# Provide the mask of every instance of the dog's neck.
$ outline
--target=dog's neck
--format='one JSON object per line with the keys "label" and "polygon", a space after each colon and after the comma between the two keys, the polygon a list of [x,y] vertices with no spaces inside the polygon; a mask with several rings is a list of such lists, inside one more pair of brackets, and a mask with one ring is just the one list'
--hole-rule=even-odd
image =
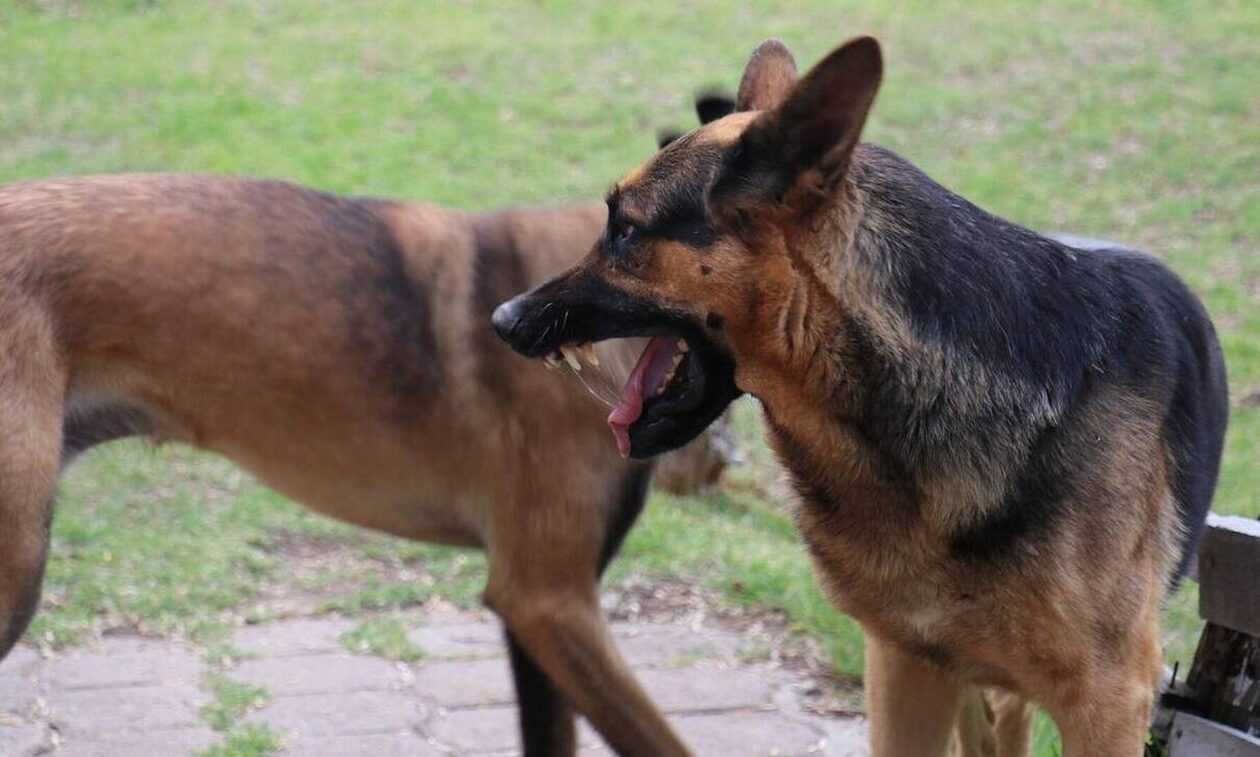
{"label": "dog's neck", "polygon": [[[914,498],[971,499],[1000,495],[1003,477],[1025,456],[1037,432],[1058,420],[1089,366],[1090,353],[1055,354],[1052,323],[1086,304],[1072,301],[1090,284],[1065,280],[1065,272],[1086,264],[1064,247],[976,208],[887,151],[864,144],[855,154],[850,173],[828,215],[796,240],[791,259],[810,261],[812,275],[799,277],[806,304],[783,306],[784,313],[808,308],[811,327],[796,351],[814,362],[782,361],[774,371],[761,364],[756,386],[745,387],[762,401],[780,455],[817,496],[823,496],[829,479],[869,475],[914,492]],[[827,466],[822,456],[812,465],[800,448],[840,451],[858,463]],[[1049,292],[1046,287],[1065,283],[1072,287]]]}

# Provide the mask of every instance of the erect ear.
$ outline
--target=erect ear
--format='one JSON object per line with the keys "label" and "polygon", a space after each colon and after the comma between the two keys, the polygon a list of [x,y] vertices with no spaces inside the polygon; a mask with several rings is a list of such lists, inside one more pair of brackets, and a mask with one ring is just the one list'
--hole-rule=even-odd
{"label": "erect ear", "polygon": [[813,189],[827,190],[843,177],[878,89],[882,75],[882,58],[878,42],[872,37],[861,37],[850,41],[830,53],[793,86],[778,106],[760,115],[743,132],[736,157],[714,189],[715,194],[742,195],[752,191],[756,202],[781,201],[789,189],[808,175]]}
{"label": "erect ear", "polygon": [[[696,112],[701,125],[707,124],[726,116],[735,111],[735,102],[729,95],[719,92],[709,92],[697,95],[695,102]],[[662,130],[657,133],[658,147],[663,148],[684,135],[685,132],[676,130]]]}
{"label": "erect ear", "polygon": [[797,77],[796,65],[792,55],[784,43],[776,39],[769,39],[760,44],[751,55],[744,71],[735,102],[737,111],[768,110],[777,106],[791,88]]}
{"label": "erect ear", "polygon": [[658,148],[663,148],[675,141],[683,136],[685,132],[674,130],[662,130],[657,132],[657,138]]}
{"label": "erect ear", "polygon": [[735,102],[729,95],[718,92],[711,92],[698,95],[695,101],[696,112],[701,124],[707,124],[724,117],[735,111]]}

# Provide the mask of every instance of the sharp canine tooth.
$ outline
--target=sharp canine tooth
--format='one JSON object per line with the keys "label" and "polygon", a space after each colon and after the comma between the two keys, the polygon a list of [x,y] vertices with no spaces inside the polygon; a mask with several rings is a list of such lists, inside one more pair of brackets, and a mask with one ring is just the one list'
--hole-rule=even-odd
{"label": "sharp canine tooth", "polygon": [[547,354],[543,359],[545,365],[549,370],[553,370],[559,367],[560,363],[553,354]]}
{"label": "sharp canine tooth", "polygon": [[582,355],[592,367],[599,367],[599,362],[595,351],[594,344],[589,342],[581,345],[579,349]]}
{"label": "sharp canine tooth", "polygon": [[577,351],[571,344],[565,344],[560,348],[564,359],[571,369],[577,372],[581,372],[581,363],[578,357]]}
{"label": "sharp canine tooth", "polygon": [[677,348],[681,353],[685,353],[689,351],[689,346],[685,340],[680,338],[677,342]]}

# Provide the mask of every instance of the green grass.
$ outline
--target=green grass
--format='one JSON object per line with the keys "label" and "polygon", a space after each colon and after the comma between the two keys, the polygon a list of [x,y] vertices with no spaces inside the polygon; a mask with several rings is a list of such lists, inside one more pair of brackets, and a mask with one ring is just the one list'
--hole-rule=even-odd
{"label": "green grass", "polygon": [[232,729],[226,734],[223,742],[200,752],[200,757],[265,757],[277,753],[282,747],[282,741],[275,731],[264,724],[251,723]]}
{"label": "green grass", "polygon": [[343,647],[352,652],[370,654],[390,660],[406,662],[414,662],[424,658],[424,650],[407,638],[407,626],[399,618],[381,617],[374,617],[366,620],[340,636],[339,640]]}
{"label": "green grass", "polygon": [[201,752],[202,757],[265,757],[278,751],[281,746],[280,738],[267,724],[242,723],[244,716],[269,704],[270,694],[264,688],[234,680],[219,671],[207,676],[202,686],[214,697],[211,701],[202,706],[200,713],[204,721],[213,729],[222,735],[222,741]]}
{"label": "green grass", "polygon": [[28,635],[42,642],[56,645],[72,642],[102,625],[135,627],[139,631],[196,637],[212,634],[250,594],[261,577],[275,568],[265,548],[271,538],[265,528],[276,523],[267,503],[272,498],[225,463],[173,448],[155,450],[136,444],[123,444],[87,458],[63,479],[53,533],[52,554],[45,581],[44,610],[36,618]]}
{"label": "green grass", "polygon": [[268,692],[263,688],[233,680],[222,674],[211,674],[205,684],[205,688],[214,696],[213,700],[202,707],[201,714],[208,724],[215,730],[221,732],[230,732],[237,723],[247,714],[266,705],[270,699]]}
{"label": "green grass", "polygon": [[[803,0],[787,8],[760,1],[733,7],[713,0],[624,4],[561,2],[479,4],[379,0],[367,4],[323,0],[0,0],[0,180],[121,170],[179,170],[278,176],[336,191],[408,197],[473,209],[591,199],[652,150],[655,129],[691,125],[690,94],[701,86],[734,86],[748,51],[767,35],[785,38],[806,65],[846,36],[871,32],[884,40],[888,72],[866,138],[890,147],[981,206],[1033,227],[1104,236],[1145,246],[1163,257],[1201,293],[1220,328],[1235,398],[1260,390],[1260,49],[1260,5],[1249,0],[1038,3],[985,0],[891,3]],[[473,555],[372,537],[302,512],[219,462],[183,451],[120,444],[94,453],[66,478],[56,519],[45,607],[30,636],[50,644],[71,643],[100,628],[122,625],[214,644],[237,621],[269,617],[268,586],[312,594],[327,608],[352,613],[422,604],[440,593],[464,604],[475,601],[485,563]],[[785,610],[795,626],[822,639],[841,673],[861,670],[856,628],[829,608],[815,587],[803,549],[782,509],[756,501],[752,473],[740,472],[724,494],[690,501],[657,496],[613,576],[655,573],[694,577],[739,602]],[[1260,409],[1235,405],[1215,510],[1260,516]],[[1171,600],[1166,616],[1169,659],[1188,660],[1198,626],[1193,585]],[[293,576],[280,568],[294,539],[358,555],[349,582],[333,564]],[[273,735],[254,728],[229,733],[227,754],[259,754],[275,748]],[[754,415],[744,410],[738,426],[755,439]],[[752,449],[754,468],[766,462],[764,449]]]}

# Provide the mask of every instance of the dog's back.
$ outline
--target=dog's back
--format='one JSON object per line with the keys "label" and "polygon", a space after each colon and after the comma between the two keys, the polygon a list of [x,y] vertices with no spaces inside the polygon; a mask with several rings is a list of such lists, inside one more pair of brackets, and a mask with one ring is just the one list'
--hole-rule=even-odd
{"label": "dog's back", "polygon": [[[464,544],[485,544],[492,509],[507,501],[549,496],[564,500],[612,500],[629,468],[605,440],[604,410],[573,378],[528,367],[487,326],[493,305],[577,259],[598,235],[602,221],[598,206],[471,215],[434,207],[335,196],[280,182],[190,176],[154,175],[93,177],[0,186],[0,336],[8,368],[0,369],[0,425],[20,425],[31,444],[3,455],[0,468],[37,495],[29,505],[43,522],[56,469],[88,446],[123,436],[142,435],[191,443],[231,458],[283,493],[335,517],[414,538]],[[33,454],[57,463],[34,476],[22,470]],[[562,465],[565,486],[553,484]],[[602,352],[616,364],[616,348]]]}
{"label": "dog's back", "polygon": [[180,176],[113,176],[16,185],[0,189],[0,254],[6,298],[25,297],[45,314],[65,357],[65,456],[112,436],[145,433],[195,444],[233,458],[288,494],[317,506],[343,507],[346,499],[360,500],[365,508],[415,492],[469,492],[472,469],[490,463],[507,474],[518,451],[512,435],[550,435],[559,446],[568,437],[602,433],[601,411],[571,379],[516,369],[520,361],[484,327],[494,303],[573,261],[599,233],[598,210],[581,208],[472,215],[431,207],[337,197],[284,183]]}

